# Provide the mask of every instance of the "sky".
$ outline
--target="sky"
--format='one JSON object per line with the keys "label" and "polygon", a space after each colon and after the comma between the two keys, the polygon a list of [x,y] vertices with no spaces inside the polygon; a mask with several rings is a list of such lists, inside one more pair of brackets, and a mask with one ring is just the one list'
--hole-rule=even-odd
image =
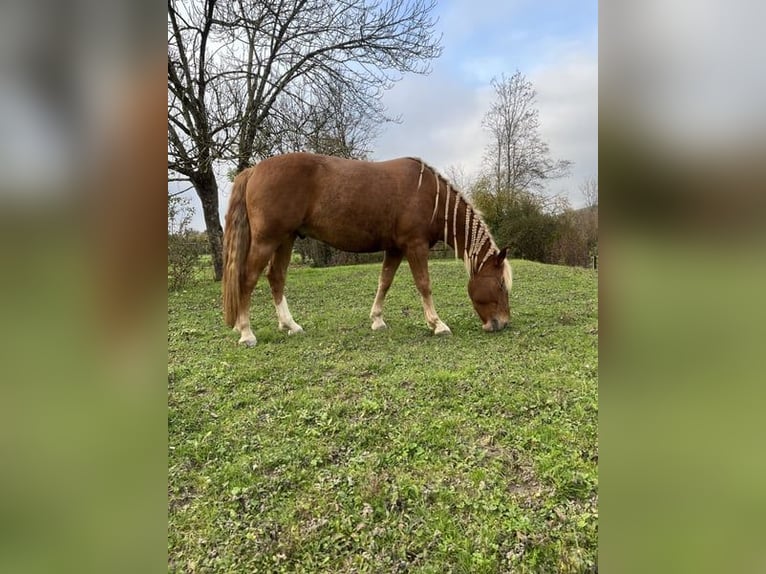
{"label": "sky", "polygon": [[491,78],[520,70],[536,88],[542,138],[549,144],[552,157],[574,161],[570,177],[549,183],[547,193],[567,195],[574,207],[583,204],[578,188],[584,177],[597,176],[597,100],[598,90],[597,43],[597,2],[482,0],[476,2],[452,0],[439,2],[438,10],[444,50],[429,76],[407,76],[382,98],[391,116],[401,115],[401,124],[388,124],[376,143],[373,159],[384,159],[406,155],[420,156],[443,172],[450,167],[461,168],[467,176],[476,175],[490,136],[481,126],[482,119],[492,102]]}
{"label": "sky", "polygon": [[[519,69],[536,88],[542,138],[549,144],[552,158],[571,160],[573,165],[569,176],[549,183],[544,193],[567,197],[573,207],[580,207],[585,203],[578,188],[586,177],[597,176],[598,78],[598,6],[596,1],[534,0],[439,0],[436,7],[437,31],[442,34],[443,53],[433,64],[429,75],[407,75],[382,97],[388,116],[401,118],[401,122],[385,124],[373,145],[371,159],[381,160],[404,156],[419,156],[443,173],[454,167],[470,178],[478,173],[489,136],[480,124],[492,101],[491,79],[504,73],[509,76]],[[221,181],[221,218],[226,213],[230,185],[229,181]],[[195,209],[194,228],[204,229],[199,200],[190,192]]]}

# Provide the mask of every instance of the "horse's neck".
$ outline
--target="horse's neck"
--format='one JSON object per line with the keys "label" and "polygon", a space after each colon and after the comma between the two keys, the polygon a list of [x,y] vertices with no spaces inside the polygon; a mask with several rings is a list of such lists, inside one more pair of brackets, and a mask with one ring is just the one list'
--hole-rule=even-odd
{"label": "horse's neck", "polygon": [[466,203],[465,217],[463,225],[464,231],[464,249],[461,255],[465,263],[466,268],[471,275],[481,269],[481,268],[494,250],[493,243],[488,229],[483,221],[470,205]]}
{"label": "horse's neck", "polygon": [[450,184],[443,180],[436,174],[436,186],[432,222],[436,223],[440,231],[439,238],[454,250],[456,259],[462,259],[470,276],[479,270],[492,253],[493,249],[492,241],[487,227],[472,207],[458,191],[451,188]]}

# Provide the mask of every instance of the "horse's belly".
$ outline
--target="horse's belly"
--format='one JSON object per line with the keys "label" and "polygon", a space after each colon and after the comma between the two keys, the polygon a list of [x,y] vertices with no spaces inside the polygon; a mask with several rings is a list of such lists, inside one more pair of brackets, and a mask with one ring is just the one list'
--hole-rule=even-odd
{"label": "horse's belly", "polygon": [[330,225],[319,223],[308,224],[301,227],[298,231],[301,235],[311,237],[343,251],[358,252],[372,252],[384,250],[392,244],[391,237],[386,238],[383,233],[369,222],[359,221],[349,221],[341,225]]}

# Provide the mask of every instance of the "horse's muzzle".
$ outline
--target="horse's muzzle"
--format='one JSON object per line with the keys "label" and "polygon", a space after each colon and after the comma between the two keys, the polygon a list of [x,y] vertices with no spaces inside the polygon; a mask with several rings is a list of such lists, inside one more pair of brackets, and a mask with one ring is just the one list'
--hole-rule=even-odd
{"label": "horse's muzzle", "polygon": [[501,321],[495,318],[493,318],[483,325],[483,329],[487,332],[494,332],[503,330],[507,325],[508,321]]}

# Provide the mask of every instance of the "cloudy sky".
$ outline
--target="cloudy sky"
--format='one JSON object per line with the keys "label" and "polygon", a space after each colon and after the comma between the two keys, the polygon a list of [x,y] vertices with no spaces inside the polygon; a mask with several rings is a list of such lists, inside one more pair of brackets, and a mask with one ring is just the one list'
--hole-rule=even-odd
{"label": "cloudy sky", "polygon": [[550,183],[549,192],[568,195],[573,206],[582,205],[578,187],[585,177],[597,174],[597,2],[556,0],[541,2],[529,0],[441,0],[438,7],[444,50],[429,76],[407,76],[385,95],[384,101],[391,116],[401,115],[402,124],[388,124],[376,143],[374,159],[382,159],[405,155],[420,156],[444,172],[448,167],[460,167],[469,177],[479,170],[488,138],[480,123],[492,100],[491,79],[504,73],[509,76],[519,69],[532,82],[536,90],[543,138],[549,143],[552,157],[574,161],[571,177]]}
{"label": "cloudy sky", "polygon": [[[450,167],[462,169],[468,177],[479,171],[488,136],[481,126],[481,121],[492,100],[490,81],[495,76],[521,71],[536,88],[542,136],[548,142],[553,158],[574,161],[570,177],[550,183],[548,193],[565,195],[576,208],[583,204],[578,187],[585,177],[597,175],[598,9],[596,0],[577,1],[559,0],[439,0],[436,8],[439,21],[437,28],[443,35],[443,55],[432,64],[432,73],[424,76],[412,75],[405,77],[386,93],[383,100],[391,117],[401,116],[401,123],[385,125],[373,146],[373,159],[386,159],[408,155],[421,157],[444,173]],[[230,183],[221,181],[221,214],[226,212]],[[194,228],[204,229],[197,198],[193,196],[196,209]]]}

